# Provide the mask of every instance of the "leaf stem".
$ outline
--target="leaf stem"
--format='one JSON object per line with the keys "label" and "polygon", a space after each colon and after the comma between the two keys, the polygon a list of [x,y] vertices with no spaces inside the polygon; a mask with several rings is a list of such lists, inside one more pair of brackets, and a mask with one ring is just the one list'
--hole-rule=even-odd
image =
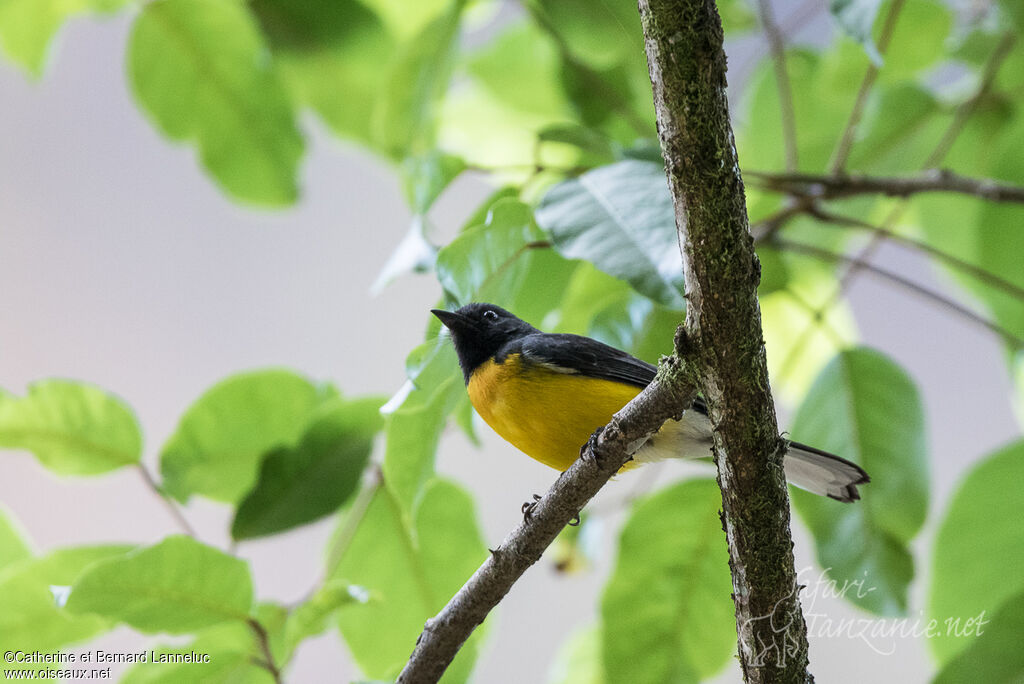
{"label": "leaf stem", "polygon": [[195,538],[198,536],[196,530],[189,522],[175,501],[165,492],[142,462],[136,464],[137,469],[146,485],[152,492],[158,496],[171,516],[188,536]]}
{"label": "leaf stem", "polygon": [[255,659],[256,663],[268,671],[273,678],[275,684],[282,684],[283,680],[280,670],[275,663],[272,651],[270,647],[269,636],[265,628],[257,619],[249,617],[246,621],[253,633],[258,646],[262,654],[262,659]]}

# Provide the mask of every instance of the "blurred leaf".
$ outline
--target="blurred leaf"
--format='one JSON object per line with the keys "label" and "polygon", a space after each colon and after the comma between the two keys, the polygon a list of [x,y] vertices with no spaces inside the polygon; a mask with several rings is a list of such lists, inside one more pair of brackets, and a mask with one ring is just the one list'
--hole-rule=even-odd
{"label": "blurred leaf", "polygon": [[537,4],[550,26],[564,42],[568,52],[592,67],[605,68],[627,59],[635,59],[643,54],[643,34],[637,7],[629,0],[605,0],[599,3],[594,3],[587,0],[540,0]]}
{"label": "blurred leaf", "polygon": [[568,637],[559,649],[547,680],[549,684],[606,684],[602,663],[601,628],[594,626],[576,630]]}
{"label": "blurred leaf", "polygon": [[426,218],[421,215],[415,215],[412,220],[408,231],[385,263],[370,289],[372,294],[377,294],[393,281],[402,276],[411,273],[424,273],[432,269],[436,258],[437,249],[426,237]]}
{"label": "blurred leaf", "polygon": [[431,22],[414,38],[399,47],[386,77],[378,85],[383,88],[374,120],[373,135],[377,147],[396,159],[423,153],[435,147],[438,105],[449,85],[456,53],[462,12],[466,0],[452,0],[450,8]]}
{"label": "blurred leaf", "polygon": [[595,316],[604,311],[612,309],[616,306],[623,307],[636,296],[634,290],[624,281],[596,269],[590,262],[582,261],[573,273],[558,311],[558,320],[551,325],[552,331],[585,335],[593,335],[592,322]]}
{"label": "blurred leaf", "polygon": [[[1024,479],[1024,441],[1018,441],[989,456],[970,471],[953,496],[935,538],[928,612],[945,633],[947,620],[963,622],[984,612],[988,618],[1008,599],[1024,589],[1024,582],[1019,573],[1008,573],[1007,569],[1024,565],[1024,527],[1019,524],[1020,484]],[[928,640],[931,650],[942,665],[948,663],[957,655],[970,647],[974,639],[943,634]]]}
{"label": "blurred leaf", "polygon": [[299,605],[288,615],[285,627],[285,638],[288,652],[291,652],[303,639],[321,634],[328,628],[328,620],[339,608],[349,605],[367,602],[362,588],[354,588],[344,581],[328,580],[313,596]]}
{"label": "blurred leaf", "polygon": [[175,432],[165,444],[161,453],[161,470],[166,490],[183,503],[194,493],[231,504],[238,501],[255,485],[262,456],[271,449],[295,445],[320,404],[328,398],[327,393],[299,375],[283,370],[265,370],[238,374],[221,381],[203,394],[184,414]]}
{"label": "blurred leaf", "polygon": [[250,6],[267,37],[278,70],[293,99],[314,109],[337,135],[356,139],[365,144],[372,144],[373,114],[381,92],[381,69],[393,56],[397,44],[377,15],[358,0],[251,0]]}
{"label": "blurred leaf", "polygon": [[494,39],[488,41],[472,55],[468,62],[468,71],[495,99],[512,108],[555,120],[564,120],[572,116],[572,108],[562,87],[560,74],[562,66],[559,50],[551,37],[532,23],[521,21],[512,24]]}
{"label": "blurred leaf", "polygon": [[62,475],[89,475],[103,473],[127,465],[138,463],[141,457],[142,439],[140,429],[131,410],[123,401],[91,385],[65,380],[45,380],[31,384],[24,398],[0,392],[0,447],[31,451],[45,468]]}
{"label": "blurred leaf", "polygon": [[625,351],[652,364],[657,364],[661,355],[673,353],[675,331],[683,321],[685,315],[683,311],[673,310],[655,303],[645,297],[633,293],[624,304],[616,303],[597,313],[592,323],[589,334],[593,337]]}
{"label": "blurred leaf", "polygon": [[65,645],[83,641],[112,628],[110,621],[94,615],[75,615],[60,609],[50,586],[69,586],[89,566],[104,559],[122,556],[132,548],[128,546],[109,545],[62,548],[37,558],[27,558],[6,565],[0,573],[0,603],[4,608],[0,613],[0,643],[28,652],[36,650],[51,651]]}
{"label": "blurred leaf", "polygon": [[224,189],[239,200],[265,205],[293,204],[297,197],[296,174],[304,143],[293,118],[291,105],[269,59],[259,27],[242,0],[161,0],[145,4],[134,25],[128,47],[128,71],[134,94],[164,135],[173,140],[195,141],[203,164]]}
{"label": "blurred leaf", "polygon": [[[339,612],[337,620],[346,643],[356,662],[369,678],[393,678],[405,663],[425,620],[433,616],[471,575],[486,556],[471,500],[463,490],[452,484],[435,480],[426,489],[415,514],[415,526],[408,527],[396,501],[386,485],[379,488],[331,578],[364,588],[371,598],[364,604],[351,606]],[[480,637],[477,633],[460,652],[442,682],[465,682],[475,658]]]}
{"label": "blurred leaf", "polygon": [[[952,15],[947,5],[940,0],[906,0],[902,7],[892,35],[891,43],[886,54],[885,64],[879,75],[880,80],[897,81],[911,78],[919,72],[937,63],[945,54],[946,42],[953,24]],[[882,21],[881,17],[876,27],[876,35],[880,35]]]}
{"label": "blurred leaf", "polygon": [[600,132],[578,124],[552,124],[538,132],[538,142],[549,144],[541,149],[541,162],[546,164],[543,152],[552,144],[559,144],[571,146],[579,150],[579,157],[575,162],[577,166],[594,167],[611,163],[627,154],[619,145],[605,136]]}
{"label": "blurred leaf", "polygon": [[726,664],[737,646],[727,548],[719,515],[721,495],[715,481],[702,479],[676,484],[642,500],[635,507],[622,532],[616,568],[608,582],[601,604],[605,674],[609,682],[694,682],[714,674]]}
{"label": "blurred leaf", "polygon": [[316,520],[337,510],[356,492],[372,449],[374,436],[381,428],[382,420],[379,411],[384,399],[371,397],[349,401],[337,400],[320,411],[295,447],[281,447],[267,453],[262,462],[258,482],[239,504],[230,529],[234,540],[248,539],[278,533]]}
{"label": "blurred leaf", "polygon": [[425,214],[445,189],[466,169],[466,162],[460,158],[435,149],[421,155],[407,158],[402,165],[403,190],[408,204],[416,214]]}
{"label": "blurred leaf", "polygon": [[929,474],[923,409],[915,384],[900,367],[880,353],[862,347],[841,352],[821,373],[795,414],[791,432],[793,438],[860,464],[870,475],[873,481],[862,488],[863,501],[846,505],[802,491],[792,490],[793,502],[815,538],[818,560],[837,583],[862,581],[867,591],[846,593],[846,597],[861,607],[879,614],[901,614],[907,609],[907,587],[913,576],[913,561],[906,544],[919,532],[927,512]]}
{"label": "blurred leaf", "polygon": [[552,250],[545,234],[535,224],[529,207],[517,200],[500,200],[491,206],[485,225],[468,229],[439,251],[435,270],[447,297],[459,306],[475,301],[486,301],[505,307],[523,319],[539,324],[548,313],[558,306],[576,264],[568,262]]}
{"label": "blurred leaf", "polygon": [[36,650],[55,650],[62,646],[86,640],[110,628],[109,622],[95,615],[72,615],[59,608],[48,586],[28,573],[12,572],[8,570],[0,579],[0,603],[4,608],[0,613],[0,644],[29,652]]}
{"label": "blurred leaf", "polygon": [[32,551],[27,536],[6,508],[0,505],[0,574],[6,568],[32,556]]}
{"label": "blurred leaf", "polygon": [[764,296],[785,289],[789,282],[789,268],[784,255],[780,251],[768,244],[757,245],[757,254],[761,269],[761,278],[758,288],[758,296]]}
{"label": "blurred leaf", "polygon": [[639,292],[671,308],[680,309],[684,306],[682,265],[676,233],[675,216],[664,172],[658,165],[637,161],[624,161],[587,172],[578,178],[567,180],[548,191],[536,212],[538,223],[550,233],[557,249],[567,258],[586,259],[608,274],[627,280]]}
{"label": "blurred leaf", "polygon": [[387,439],[383,471],[394,499],[406,515],[412,511],[426,484],[433,474],[437,447],[447,417],[465,393],[454,350],[447,337],[438,337],[419,346],[409,356],[407,363],[408,382],[382,409],[385,415],[385,432]]}
{"label": "blurred leaf", "polygon": [[10,59],[26,70],[34,78],[41,77],[45,69],[53,39],[64,23],[73,16],[86,13],[110,14],[129,4],[130,0],[0,0],[0,44]]}
{"label": "blurred leaf", "polygon": [[795,260],[790,260],[787,253],[786,260],[791,279],[786,289],[759,296],[769,373],[775,398],[794,404],[800,402],[820,372],[840,350],[853,343],[857,338],[853,317],[848,305],[843,299],[829,307],[823,321],[817,321],[814,311],[828,300],[835,286],[832,276],[819,268],[808,268]]}
{"label": "blurred leaf", "polygon": [[600,542],[603,526],[600,519],[581,513],[579,523],[564,527],[560,532],[545,554],[551,561],[557,571],[561,573],[571,574],[583,572],[591,568],[596,558],[601,555]]}
{"label": "blurred leaf", "polygon": [[898,83],[892,86],[875,88],[860,126],[863,136],[852,148],[848,167],[859,171],[883,174],[892,174],[918,172],[931,154],[950,122],[933,95],[920,86],[909,83]]}
{"label": "blurred leaf", "polygon": [[31,576],[34,580],[45,586],[70,586],[90,566],[101,561],[124,556],[136,547],[125,544],[105,544],[57,548],[44,555],[26,560],[20,564],[9,566],[10,574],[23,574]]}
{"label": "blurred leaf", "polygon": [[853,39],[862,45],[866,53],[874,63],[880,66],[883,61],[872,36],[872,30],[882,4],[882,0],[830,0],[829,9],[841,29]]}
{"label": "blurred leaf", "polygon": [[758,23],[756,15],[746,0],[718,0],[717,6],[722,23],[724,33],[731,38],[735,34],[751,31],[757,27]]}
{"label": "blurred leaf", "polygon": [[[273,678],[268,671],[255,663],[265,657],[257,644],[250,626],[242,622],[231,622],[214,625],[197,632],[195,639],[185,645],[177,646],[164,645],[151,648],[157,657],[164,656],[198,654],[198,662],[141,663],[130,668],[121,679],[122,684],[178,684],[182,682],[199,682],[215,684],[273,684]],[[203,662],[204,656],[208,656],[208,662]]]}
{"label": "blurred leaf", "polygon": [[411,3],[406,0],[361,0],[362,3],[378,14],[387,26],[390,32],[403,41],[419,34],[424,27],[451,8],[451,0],[422,0],[418,2]]}
{"label": "blurred leaf", "polygon": [[246,620],[252,607],[253,596],[252,583],[246,562],[184,536],[171,536],[153,546],[134,551],[126,556],[102,561],[92,565],[75,581],[66,608],[73,613],[95,614],[127,624],[142,632],[186,633],[228,620]]}
{"label": "blurred leaf", "polygon": [[1019,648],[1024,641],[1024,593],[1018,593],[1003,603],[994,614],[986,615],[979,620],[961,620],[958,627],[963,633],[963,640],[969,644],[958,656],[949,661],[934,680],[932,684],[973,684],[977,682],[1024,682],[1024,649]]}
{"label": "blurred leaf", "polygon": [[1005,13],[1016,25],[1019,32],[1024,32],[1024,5],[1017,0],[1000,0],[999,5]]}
{"label": "blurred leaf", "polygon": [[[786,64],[791,86],[800,165],[801,169],[816,172],[827,166],[852,108],[867,62],[856,46],[848,44],[849,50],[843,50],[841,45],[831,51],[819,54],[803,49],[795,49],[787,52]],[[778,89],[771,61],[766,59],[751,77],[750,82],[743,94],[737,116],[736,135],[737,151],[745,169],[760,170],[784,168],[785,157]]]}

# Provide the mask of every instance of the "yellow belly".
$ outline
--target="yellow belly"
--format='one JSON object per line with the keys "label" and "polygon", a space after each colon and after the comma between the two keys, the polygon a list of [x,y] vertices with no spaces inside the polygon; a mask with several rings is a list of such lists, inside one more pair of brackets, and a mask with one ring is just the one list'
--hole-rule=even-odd
{"label": "yellow belly", "polygon": [[477,412],[500,436],[531,457],[560,471],[564,471],[578,458],[580,450],[594,430],[607,424],[613,415],[641,391],[637,388],[625,384],[573,374],[562,373],[534,364],[524,364],[518,354],[512,354],[501,365],[489,360],[474,372],[468,385],[470,399]]}

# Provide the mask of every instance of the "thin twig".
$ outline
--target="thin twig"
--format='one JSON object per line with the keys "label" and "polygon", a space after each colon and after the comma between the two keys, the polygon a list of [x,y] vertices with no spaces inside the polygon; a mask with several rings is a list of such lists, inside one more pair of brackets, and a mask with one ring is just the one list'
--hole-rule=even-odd
{"label": "thin twig", "polygon": [[[830,169],[833,174],[841,174],[851,152],[856,135],[857,128],[862,117],[869,95],[878,76],[879,66],[872,62],[868,66],[857,93],[854,104],[839,141],[833,153]],[[877,45],[879,54],[884,55],[891,39],[896,22],[906,0],[894,0],[889,10]]]}
{"label": "thin twig", "polygon": [[823,200],[839,199],[868,194],[878,194],[893,197],[906,198],[917,194],[935,192],[949,192],[973,196],[993,202],[1024,203],[1024,186],[1003,183],[992,179],[967,177],[948,170],[935,169],[918,176],[891,177],[855,174],[845,175],[834,175],[799,173],[775,173],[746,170],[743,176],[752,178],[757,185],[765,189],[789,194],[796,197]]}
{"label": "thin twig", "polygon": [[775,20],[771,5],[771,0],[758,0],[759,17],[771,52],[779,97],[782,131],[785,154],[785,163],[787,171],[795,171],[798,167],[798,148],[793,96],[786,61],[784,41],[781,31]]}
{"label": "thin twig", "polygon": [[990,90],[1000,67],[1010,52],[1017,38],[1013,31],[1006,31],[985,64],[979,85],[973,96],[957,109],[954,119],[935,148],[923,164],[924,168],[930,168],[938,166],[942,163],[969,119],[975,111],[979,102]]}
{"label": "thin twig", "polygon": [[269,636],[265,628],[259,621],[254,618],[249,618],[246,622],[254,634],[257,644],[263,656],[263,659],[255,659],[256,663],[268,671],[276,684],[282,684],[282,678],[280,670],[275,663],[272,651],[270,647]]}
{"label": "thin twig", "polygon": [[782,238],[777,238],[771,243],[776,247],[790,251],[805,254],[825,261],[845,263],[876,275],[919,295],[959,315],[992,331],[1017,348],[1024,348],[1024,339],[996,323],[959,304],[956,301],[893,272],[875,265],[865,260],[819,247]]}
{"label": "thin twig", "polygon": [[149,489],[158,496],[168,511],[177,523],[188,536],[197,537],[197,532],[185,517],[177,504],[160,486],[142,462],[137,463],[137,469]]}
{"label": "thin twig", "polygon": [[869,231],[889,241],[920,251],[961,271],[994,288],[999,289],[1014,297],[1024,301],[1024,288],[972,263],[966,261],[954,255],[939,249],[927,243],[868,222],[834,213],[813,205],[807,212],[826,224],[844,225]]}

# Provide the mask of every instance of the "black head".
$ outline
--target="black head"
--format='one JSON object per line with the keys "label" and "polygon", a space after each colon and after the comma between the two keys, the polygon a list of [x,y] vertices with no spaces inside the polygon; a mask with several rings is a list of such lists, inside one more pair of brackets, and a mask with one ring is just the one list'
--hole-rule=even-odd
{"label": "black head", "polygon": [[449,329],[464,377],[467,384],[473,371],[492,357],[507,343],[516,339],[540,331],[506,310],[491,304],[483,303],[471,303],[453,312],[435,309],[431,311]]}

